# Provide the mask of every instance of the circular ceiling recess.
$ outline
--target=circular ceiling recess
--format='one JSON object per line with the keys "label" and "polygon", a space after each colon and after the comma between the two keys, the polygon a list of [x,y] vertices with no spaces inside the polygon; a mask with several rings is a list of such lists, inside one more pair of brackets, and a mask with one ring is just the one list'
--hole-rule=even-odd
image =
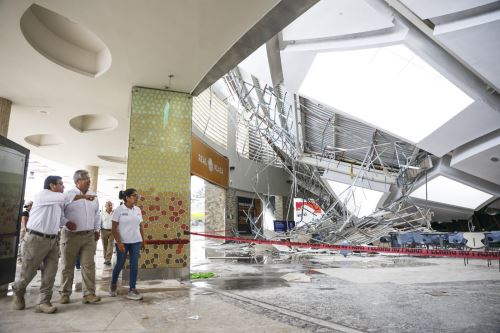
{"label": "circular ceiling recess", "polygon": [[23,35],[31,46],[42,55],[59,65],[81,74],[96,78],[107,71],[111,65],[112,59],[110,51],[104,43],[92,32],[82,25],[62,15],[38,5],[33,4],[25,11],[20,20],[20,24]]}
{"label": "circular ceiling recess", "polygon": [[63,139],[57,136],[49,134],[37,134],[35,135],[31,135],[24,138],[24,140],[28,143],[37,147],[43,147],[61,145],[59,144],[65,143]]}
{"label": "circular ceiling recess", "polygon": [[70,126],[74,129],[82,133],[100,131],[112,130],[118,126],[118,121],[113,117],[109,115],[103,114],[89,114],[87,115],[83,115],[72,118],[69,122]]}
{"label": "circular ceiling recess", "polygon": [[97,157],[104,161],[116,163],[125,164],[127,163],[127,159],[126,157],[112,156],[98,155]]}

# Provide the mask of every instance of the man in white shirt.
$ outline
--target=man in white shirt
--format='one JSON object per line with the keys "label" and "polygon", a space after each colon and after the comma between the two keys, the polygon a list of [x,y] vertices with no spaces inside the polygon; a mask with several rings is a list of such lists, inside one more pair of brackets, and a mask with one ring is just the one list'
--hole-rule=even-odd
{"label": "man in white shirt", "polygon": [[114,238],[112,232],[112,225],[113,205],[111,201],[107,201],[105,205],[105,209],[101,215],[101,238],[103,246],[104,264],[107,265],[111,265],[111,261],[113,252],[114,242]]}
{"label": "man in white shirt", "polygon": [[[44,186],[44,190],[35,195],[34,201],[27,224],[21,272],[18,278],[12,286],[14,293],[13,305],[16,310],[23,310],[25,306],[24,294],[28,285],[36,275],[38,268],[42,262],[45,266],[41,272],[42,276],[40,291],[39,301],[36,307],[36,312],[52,313],[56,312],[57,308],[51,304],[52,293],[54,282],[58,267],[59,251],[58,240],[58,234],[59,230],[62,225],[62,214],[64,206],[65,197],[63,193],[64,187],[61,177],[57,176],[49,176],[45,179]],[[74,224],[68,223],[68,228],[74,228]]]}
{"label": "man in white shirt", "polygon": [[[77,170],[73,177],[75,184],[75,188],[65,193],[66,196],[63,220],[64,223],[71,222],[77,226],[75,230],[64,227],[61,232],[61,240],[60,244],[61,248],[62,278],[59,291],[61,295],[60,303],[63,304],[69,303],[72,290],[76,257],[80,255],[81,268],[83,284],[83,303],[95,303],[101,300],[95,293],[95,262],[94,258],[96,250],[96,243],[99,238],[100,222],[99,204],[95,193],[89,191],[90,181],[88,171],[84,170]],[[80,195],[84,195],[93,200],[73,200]]]}

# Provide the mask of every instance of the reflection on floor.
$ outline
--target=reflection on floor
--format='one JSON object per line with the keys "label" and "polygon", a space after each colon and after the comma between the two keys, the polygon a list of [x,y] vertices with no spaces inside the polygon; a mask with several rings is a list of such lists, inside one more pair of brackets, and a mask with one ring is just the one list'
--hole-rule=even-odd
{"label": "reflection on floor", "polygon": [[[101,304],[87,305],[81,304],[81,292],[74,292],[69,305],[58,304],[57,284],[54,293],[54,304],[60,308],[56,315],[34,314],[40,279],[39,274],[32,283],[27,294],[27,309],[23,311],[11,310],[11,297],[0,298],[0,332],[22,332],[31,330],[41,332],[252,332],[500,332],[500,273],[497,263],[488,268],[486,261],[470,260],[467,266],[459,259],[351,255],[346,257],[335,254],[310,251],[284,253],[267,246],[257,245],[217,244],[199,237],[192,236],[192,272],[215,272],[215,278],[181,282],[172,280],[139,282],[138,289],[144,294],[144,300],[139,302],[128,300],[124,297],[127,291],[126,286],[120,288],[118,298],[106,297],[112,268],[104,266],[100,246],[96,255],[97,265],[98,294],[104,296]],[[78,270],[75,275],[75,289],[81,289],[81,276]]]}

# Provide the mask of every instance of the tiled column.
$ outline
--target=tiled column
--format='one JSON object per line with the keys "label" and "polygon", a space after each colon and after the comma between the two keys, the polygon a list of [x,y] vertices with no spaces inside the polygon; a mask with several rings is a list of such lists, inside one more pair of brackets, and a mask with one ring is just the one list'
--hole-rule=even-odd
{"label": "tiled column", "polygon": [[225,189],[205,181],[205,232],[216,232],[217,235],[225,235],[224,229],[226,229],[225,224]]}
{"label": "tiled column", "polygon": [[284,218],[283,213],[284,209],[283,204],[284,204],[282,196],[275,196],[275,207],[274,216],[275,220],[283,220]]}
{"label": "tiled column", "polygon": [[132,108],[130,120],[130,131],[128,157],[127,188],[135,188],[139,193],[138,205],[143,211],[145,237],[147,241],[146,248],[139,261],[139,279],[165,279],[174,278],[189,279],[189,236],[183,232],[189,230],[190,220],[190,183],[192,104],[192,98],[189,94],[135,87],[132,92]]}
{"label": "tiled column", "polygon": [[11,109],[12,102],[10,100],[0,97],[0,135],[7,137],[9,124]]}
{"label": "tiled column", "polygon": [[236,190],[231,188],[226,189],[225,206],[225,230],[230,230],[226,232],[226,236],[235,236],[235,233],[232,231],[238,231],[237,220],[237,203]]}

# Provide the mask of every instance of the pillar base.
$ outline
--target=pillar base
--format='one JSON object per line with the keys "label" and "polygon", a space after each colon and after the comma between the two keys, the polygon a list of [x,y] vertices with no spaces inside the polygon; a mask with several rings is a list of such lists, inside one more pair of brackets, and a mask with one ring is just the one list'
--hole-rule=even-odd
{"label": "pillar base", "polygon": [[[140,269],[138,273],[138,281],[151,280],[162,280],[175,279],[183,281],[190,279],[190,269],[186,267],[187,268],[160,268],[144,269]],[[129,281],[130,269],[123,269],[122,276],[122,281]]]}

